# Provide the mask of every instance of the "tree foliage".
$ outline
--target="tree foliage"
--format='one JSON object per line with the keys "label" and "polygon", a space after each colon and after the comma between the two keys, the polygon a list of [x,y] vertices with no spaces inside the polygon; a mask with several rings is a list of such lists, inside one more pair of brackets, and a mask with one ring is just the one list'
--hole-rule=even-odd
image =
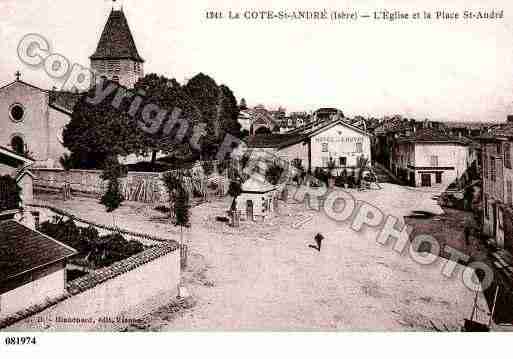
{"label": "tree foliage", "polygon": [[0,211],[11,210],[18,209],[21,202],[21,189],[17,184],[15,179],[7,175],[3,175],[5,176],[0,176]]}
{"label": "tree foliage", "polygon": [[219,138],[221,129],[218,120],[218,106],[220,95],[220,90],[214,79],[202,73],[199,73],[188,81],[184,88],[185,93],[187,94],[195,105],[201,112],[203,122],[207,124],[207,129],[206,129],[208,136],[213,136],[216,140]]}
{"label": "tree foliage", "polygon": [[189,225],[189,220],[190,214],[189,212],[190,208],[189,197],[189,193],[184,189],[180,187],[177,192],[175,201],[174,205],[175,221],[176,225],[183,227]]}
{"label": "tree foliage", "polygon": [[219,117],[220,125],[222,132],[222,136],[228,133],[234,136],[239,137],[241,136],[241,126],[238,121],[239,113],[239,107],[236,99],[233,93],[229,87],[225,85],[221,85],[219,88],[220,92],[220,105]]}
{"label": "tree foliage", "polygon": [[[74,109],[70,122],[63,131],[64,146],[70,150],[71,154],[68,158],[62,158],[67,162],[71,161],[73,167],[84,168],[99,168],[108,156],[126,156],[132,154],[145,155],[159,151],[170,152],[174,151],[175,147],[187,142],[194,130],[194,125],[201,122],[201,113],[187,96],[183,89],[175,80],[153,74],[148,74],[137,82],[133,91],[121,87],[109,81],[99,82],[95,87],[81,97]],[[181,126],[176,123],[172,127],[171,115],[176,108],[181,110],[180,118],[186,120],[186,133],[177,142],[176,135]],[[104,90],[107,94],[103,100],[98,103],[92,100],[100,90]],[[163,120],[157,120],[159,113],[164,113]],[[123,98],[119,99],[119,94],[128,94]],[[113,85],[115,91],[106,91]]]}
{"label": "tree foliage", "polygon": [[104,205],[106,209],[109,213],[114,211],[119,208],[121,204],[124,200],[124,197],[121,192],[120,189],[119,177],[121,176],[123,170],[121,165],[116,160],[111,157],[106,161],[104,170],[102,174],[102,179],[109,181],[108,184],[108,188],[105,194],[101,198],[100,203]]}
{"label": "tree foliage", "polygon": [[284,168],[275,163],[272,163],[267,169],[265,173],[265,177],[268,182],[274,185],[277,185],[282,177],[284,170]]}

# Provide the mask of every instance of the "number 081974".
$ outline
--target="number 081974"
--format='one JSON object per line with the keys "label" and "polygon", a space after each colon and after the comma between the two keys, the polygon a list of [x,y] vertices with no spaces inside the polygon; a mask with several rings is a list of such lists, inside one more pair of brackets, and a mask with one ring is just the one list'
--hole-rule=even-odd
{"label": "number 081974", "polygon": [[6,337],[5,340],[5,345],[35,345],[36,343],[36,337],[32,337],[26,336],[28,337]]}

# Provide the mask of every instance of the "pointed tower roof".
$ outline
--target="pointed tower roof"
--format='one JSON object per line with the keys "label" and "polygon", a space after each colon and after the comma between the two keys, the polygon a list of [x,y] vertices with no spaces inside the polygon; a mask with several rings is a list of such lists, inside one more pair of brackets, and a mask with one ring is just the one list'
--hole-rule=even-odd
{"label": "pointed tower roof", "polygon": [[130,59],[139,62],[144,62],[144,61],[138,52],[126,18],[122,9],[117,11],[113,9],[110,14],[103,31],[95,53],[90,58],[91,60],[120,59]]}

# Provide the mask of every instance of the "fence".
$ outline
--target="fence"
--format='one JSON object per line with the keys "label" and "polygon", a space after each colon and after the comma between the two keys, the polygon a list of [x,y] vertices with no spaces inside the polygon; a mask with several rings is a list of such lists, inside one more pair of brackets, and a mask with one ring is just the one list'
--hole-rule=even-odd
{"label": "fence", "polygon": [[[64,188],[68,188],[76,194],[81,195],[99,198],[104,194],[107,189],[108,183],[101,178],[102,171],[98,170],[74,170],[66,171],[58,169],[33,169],[32,171],[35,176],[34,185],[35,190],[40,191],[57,191],[61,192]],[[127,176],[120,179],[121,192],[126,200],[147,203],[169,203],[169,198],[165,186],[162,180],[164,173],[142,172],[128,172]],[[217,195],[222,196],[227,195],[229,180],[224,178],[220,175],[213,174],[208,178],[204,175],[201,163],[199,162],[189,169],[193,177],[187,177],[184,184],[191,193],[193,189],[201,193],[206,193],[207,187],[214,182],[218,187]],[[214,168],[219,172],[228,175],[230,170],[240,165],[233,160],[229,165],[225,163],[226,170],[220,169],[219,161],[212,161]],[[181,170],[175,170],[169,172],[176,172]]]}
{"label": "fence", "polygon": [[[36,178],[34,182],[34,186],[36,190],[40,190],[61,191],[66,185],[70,186],[73,192],[88,196],[100,197],[107,189],[108,182],[101,178],[102,171],[98,170],[73,170],[67,171],[56,169],[34,169],[32,171]],[[161,180],[161,173],[135,172],[129,172],[127,176],[120,179],[121,190],[126,200],[148,203],[162,203],[166,202],[168,197],[164,185]]]}

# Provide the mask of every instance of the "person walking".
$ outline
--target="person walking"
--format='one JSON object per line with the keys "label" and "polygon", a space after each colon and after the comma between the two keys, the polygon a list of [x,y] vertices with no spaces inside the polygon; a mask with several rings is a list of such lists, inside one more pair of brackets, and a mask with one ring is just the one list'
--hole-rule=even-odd
{"label": "person walking", "polygon": [[319,233],[317,233],[314,238],[315,241],[317,246],[317,250],[320,252],[323,239],[324,239],[323,235]]}

